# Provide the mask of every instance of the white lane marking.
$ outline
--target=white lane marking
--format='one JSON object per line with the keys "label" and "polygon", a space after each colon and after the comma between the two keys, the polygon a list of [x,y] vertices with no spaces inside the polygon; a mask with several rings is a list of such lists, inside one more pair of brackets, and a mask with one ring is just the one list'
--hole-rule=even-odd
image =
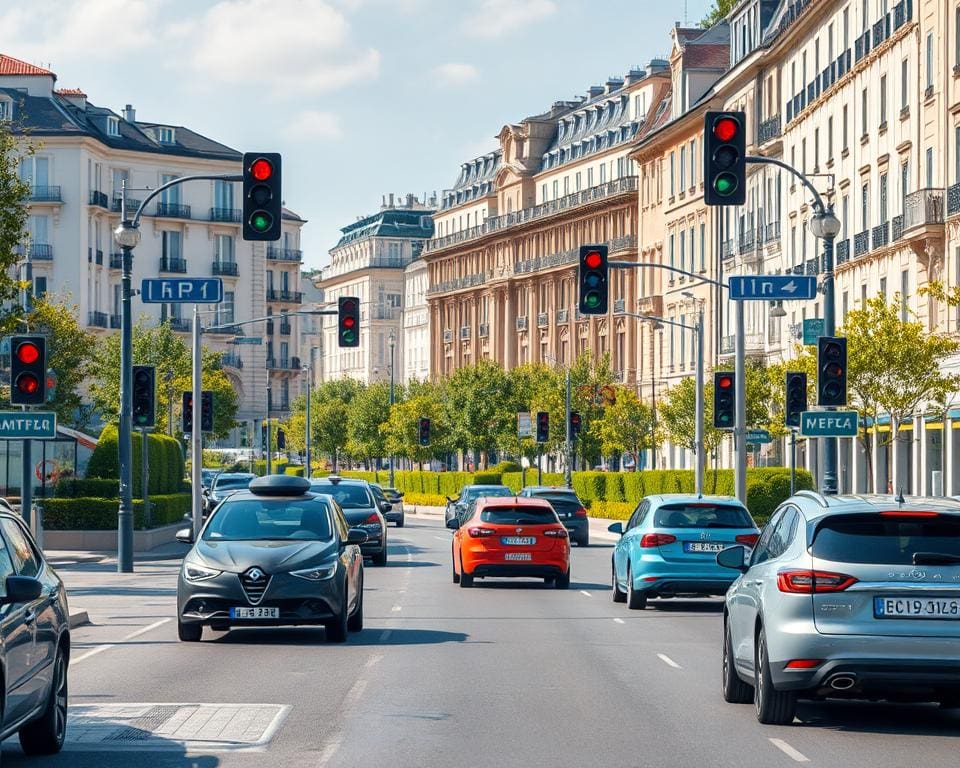
{"label": "white lane marking", "polygon": [[585,596],[588,597],[592,597],[591,593],[585,590],[580,590],[580,593]]}
{"label": "white lane marking", "polygon": [[385,642],[389,639],[392,634],[392,629],[387,629],[382,632],[380,638],[380,642]]}
{"label": "white lane marking", "polygon": [[449,542],[451,537],[447,536],[449,537],[434,536],[435,539],[440,541]]}
{"label": "white lane marking", "polygon": [[393,611],[391,612],[399,612],[402,610],[401,606],[397,605],[394,605],[391,610]]}
{"label": "white lane marking", "polygon": [[319,757],[318,768],[325,768],[336,755],[340,747],[341,743],[339,739],[330,742],[326,746]]}
{"label": "white lane marking", "polygon": [[70,667],[98,654],[116,647],[120,644],[132,640],[157,628],[171,621],[171,618],[165,618],[145,627],[139,629],[123,637],[120,643],[105,644],[94,648],[70,660]]}
{"label": "white lane marking", "polygon": [[616,623],[621,624],[625,624],[625,622],[623,619],[619,618],[615,618],[612,620]]}
{"label": "white lane marking", "polygon": [[165,618],[129,634],[123,638],[123,641],[128,641],[147,633],[171,621],[171,618]]}
{"label": "white lane marking", "polygon": [[657,655],[659,659],[672,668],[681,669],[682,667],[668,656],[659,652]]}
{"label": "white lane marking", "polygon": [[796,762],[809,762],[809,758],[808,758],[783,740],[775,738],[769,738],[769,741],[775,746]]}
{"label": "white lane marking", "polygon": [[72,667],[81,662],[97,654],[115,647],[116,646],[112,644],[96,647],[79,656],[71,658],[70,665]]}

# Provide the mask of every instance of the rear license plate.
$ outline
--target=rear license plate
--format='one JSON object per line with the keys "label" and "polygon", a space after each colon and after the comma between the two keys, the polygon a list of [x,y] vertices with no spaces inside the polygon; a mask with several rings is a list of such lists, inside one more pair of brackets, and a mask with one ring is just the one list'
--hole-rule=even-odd
{"label": "rear license plate", "polygon": [[279,619],[279,607],[236,607],[230,609],[230,617],[234,619]]}
{"label": "rear license plate", "polygon": [[501,544],[509,546],[528,546],[533,545],[537,542],[535,537],[501,537]]}
{"label": "rear license plate", "polygon": [[874,597],[874,618],[883,619],[901,618],[912,619],[949,619],[960,620],[960,597],[948,598],[913,598],[891,597]]}
{"label": "rear license plate", "polygon": [[727,548],[728,544],[717,542],[684,542],[683,546],[684,552],[691,553],[717,553]]}
{"label": "rear license plate", "polygon": [[532,553],[526,552],[509,552],[504,554],[505,561],[532,561]]}

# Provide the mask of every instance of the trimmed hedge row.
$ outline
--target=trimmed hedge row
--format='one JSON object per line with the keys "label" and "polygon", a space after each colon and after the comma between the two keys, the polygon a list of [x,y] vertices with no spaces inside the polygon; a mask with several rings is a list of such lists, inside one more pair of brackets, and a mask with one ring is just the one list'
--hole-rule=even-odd
{"label": "trimmed hedge row", "polygon": [[[149,481],[148,488],[151,495],[175,494],[183,491],[184,461],[180,446],[176,439],[167,435],[150,433],[147,440],[149,471]],[[102,430],[97,446],[91,456],[87,471],[87,479],[104,479],[117,480],[119,476],[119,448],[118,429],[115,424],[109,424]],[[142,495],[141,484],[141,434],[134,431],[133,438],[132,472],[134,495]],[[91,495],[103,495],[90,489]],[[111,494],[119,492],[115,487]]]}
{"label": "trimmed hedge row", "polygon": [[[118,502],[115,498],[51,498],[42,501],[45,530],[114,530],[117,526]],[[151,527],[160,527],[178,522],[191,509],[191,493],[186,493],[151,496],[150,501],[152,506]],[[146,524],[142,499],[133,499],[135,529],[144,529]]]}

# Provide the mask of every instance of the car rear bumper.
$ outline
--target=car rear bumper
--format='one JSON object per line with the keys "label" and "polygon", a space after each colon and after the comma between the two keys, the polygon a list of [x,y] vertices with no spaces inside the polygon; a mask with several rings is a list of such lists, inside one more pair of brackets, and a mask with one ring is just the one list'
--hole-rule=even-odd
{"label": "car rear bumper", "polygon": [[634,589],[652,597],[662,596],[666,597],[681,596],[724,596],[735,579],[717,578],[706,578],[701,575],[687,574],[664,575],[650,574],[634,576]]}
{"label": "car rear bumper", "polygon": [[396,522],[404,518],[404,512],[402,506],[398,507],[395,505],[391,511],[384,514],[385,519],[389,522]]}
{"label": "car rear bumper", "polygon": [[480,578],[489,577],[504,577],[555,578],[569,571],[569,566],[563,566],[556,564],[522,563],[502,563],[478,564],[471,573],[474,577]]}
{"label": "car rear bumper", "polygon": [[570,518],[560,520],[568,532],[570,539],[575,541],[589,538],[589,522],[587,517],[581,518]]}
{"label": "car rear bumper", "polygon": [[936,700],[942,697],[960,694],[960,658],[949,661],[919,661],[915,660],[847,658],[827,660],[815,670],[787,670],[778,665],[770,670],[776,689],[785,690],[812,691],[818,695],[867,697],[894,694],[919,700]]}

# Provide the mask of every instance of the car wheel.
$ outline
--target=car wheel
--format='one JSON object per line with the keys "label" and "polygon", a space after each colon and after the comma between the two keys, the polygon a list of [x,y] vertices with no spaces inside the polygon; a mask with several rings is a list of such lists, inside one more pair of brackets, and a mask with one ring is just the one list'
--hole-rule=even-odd
{"label": "car wheel", "polygon": [[386,540],[384,539],[382,551],[372,556],[372,561],[375,566],[382,567],[386,566],[388,557]]}
{"label": "car wheel", "polygon": [[632,570],[628,564],[627,581],[627,587],[626,600],[628,608],[634,610],[641,610],[645,609],[647,602],[647,596],[642,592],[635,590],[633,585]]}
{"label": "car wheel", "polygon": [[571,578],[571,572],[569,566],[567,570],[564,574],[559,575],[555,578],[554,583],[555,588],[563,590],[569,589]]}
{"label": "car wheel", "polygon": [[456,570],[454,558],[453,553],[452,554],[451,560],[452,580],[454,584],[459,584],[461,580],[460,574],[458,574]]}
{"label": "car wheel", "polygon": [[753,696],[752,687],[745,683],[736,672],[732,650],[732,642],[728,623],[724,631],[724,640],[722,656],[722,694],[725,701],[729,703],[751,703]]}
{"label": "car wheel", "polygon": [[326,636],[328,642],[335,643],[342,643],[347,640],[349,624],[348,611],[346,596],[347,592],[345,584],[344,587],[344,598],[341,610],[338,616],[325,624]]}
{"label": "car wheel", "polygon": [[616,574],[615,564],[611,564],[612,599],[614,603],[622,603],[626,602],[627,597],[626,593],[621,590],[617,581]]}
{"label": "car wheel", "polygon": [[53,678],[47,704],[40,718],[23,727],[20,731],[19,738],[23,751],[28,755],[50,755],[60,752],[66,738],[68,689],[66,655],[62,647],[58,647],[53,668]]}
{"label": "car wheel", "polygon": [[796,711],[796,693],[792,691],[779,691],[774,688],[771,675],[764,633],[761,628],[756,641],[754,702],[758,721],[764,724],[779,725],[786,725],[793,722]]}
{"label": "car wheel", "polygon": [[401,515],[401,517],[397,520],[396,525],[397,528],[403,528],[405,520],[404,519],[405,515]]}
{"label": "car wheel", "polygon": [[462,559],[461,560],[461,573],[460,577],[459,584],[461,588],[471,588],[474,584],[474,576],[466,572],[463,566]]}
{"label": "car wheel", "polygon": [[202,639],[203,625],[196,623],[186,623],[178,619],[178,637],[180,641],[187,642],[198,642]]}
{"label": "car wheel", "polygon": [[363,608],[364,597],[363,592],[363,579],[361,575],[357,604],[353,614],[348,618],[347,627],[350,632],[359,632],[363,630],[364,621]]}
{"label": "car wheel", "polygon": [[589,547],[589,535],[586,535],[579,539],[577,543],[579,547]]}

